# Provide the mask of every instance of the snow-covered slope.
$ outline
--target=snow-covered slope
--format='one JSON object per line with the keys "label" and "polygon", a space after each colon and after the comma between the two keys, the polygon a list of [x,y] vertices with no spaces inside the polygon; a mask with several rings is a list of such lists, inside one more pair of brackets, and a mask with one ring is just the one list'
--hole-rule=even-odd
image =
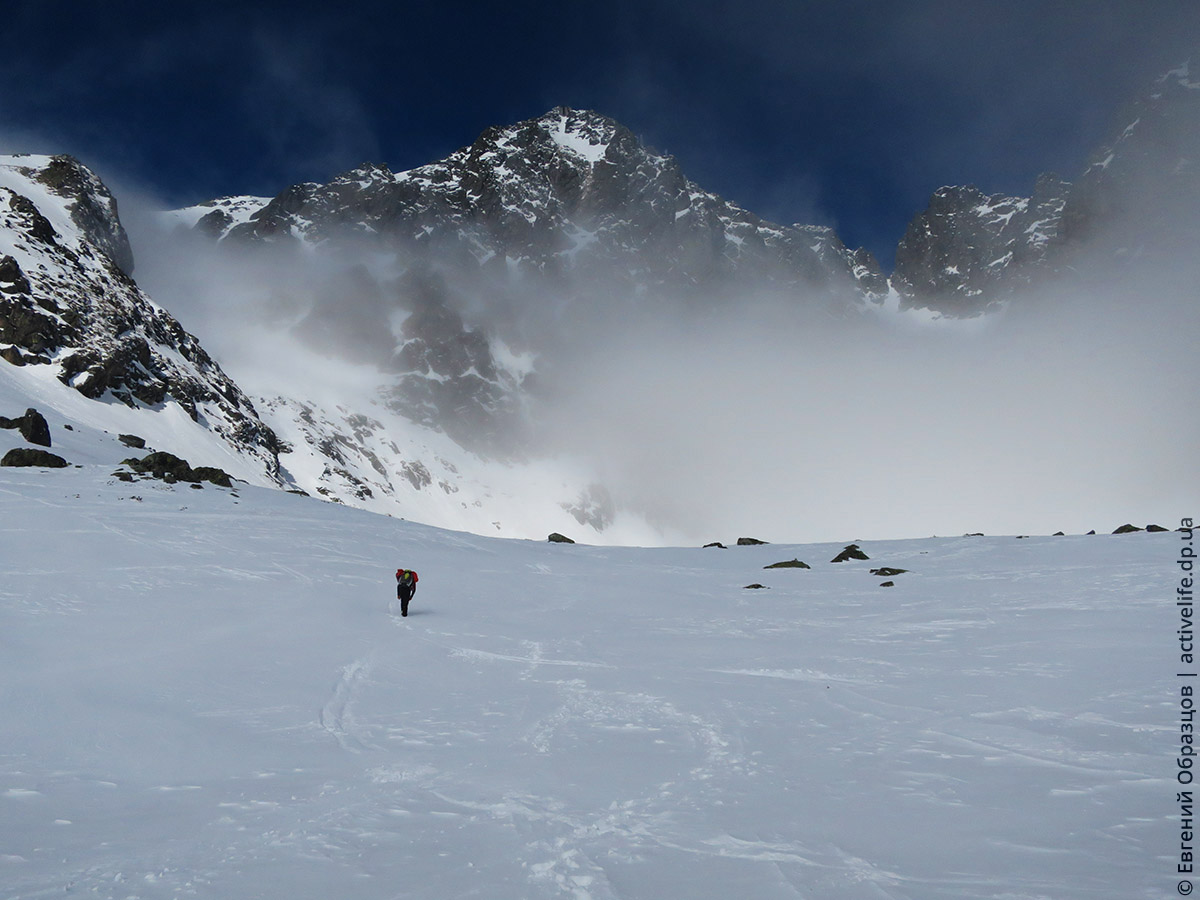
{"label": "snow-covered slope", "polygon": [[583,461],[560,458],[525,460],[485,459],[465,449],[440,430],[419,425],[370,395],[358,397],[354,408],[322,405],[277,395],[258,400],[258,409],[284,444],[279,463],[294,485],[314,496],[379,513],[481,534],[524,539],[559,532],[586,542],[655,545],[670,540],[671,535],[627,510],[617,510],[594,483],[595,475]]}
{"label": "snow-covered slope", "polygon": [[247,196],[219,198],[189,207],[168,211],[163,215],[166,221],[182,228],[191,229],[214,236],[222,234],[228,229],[243,224],[270,202],[271,198]]}
{"label": "snow-covered slope", "polygon": [[[129,275],[133,257],[112,196],[93,173],[71,158],[22,156],[0,159],[0,416],[14,418],[32,406],[51,422],[54,450],[72,463],[103,460],[108,466],[141,452],[117,441],[119,433],[142,439],[150,450],[171,452],[195,465],[214,466],[250,483],[280,485],[382,512],[479,532],[524,537],[557,531],[579,535],[617,524],[607,539],[640,542],[662,541],[646,525],[611,512],[598,518],[586,501],[591,475],[560,461],[508,464],[480,459],[446,436],[457,433],[450,422],[435,430],[420,405],[457,404],[464,421],[484,414],[481,406],[465,409],[459,399],[468,384],[477,398],[487,398],[474,384],[482,370],[496,380],[518,377],[523,361],[509,353],[488,368],[491,350],[486,342],[459,365],[455,353],[458,330],[428,323],[404,349],[436,389],[409,392],[404,416],[375,391],[344,395],[354,406],[318,405],[316,397],[269,393],[255,405],[172,315],[150,300]],[[269,383],[278,389],[312,386],[326,359],[300,346],[286,354],[259,344],[250,353],[268,358],[285,355],[311,377],[295,380],[297,368]],[[248,216],[246,203],[219,201],[213,209]],[[219,332],[242,334],[246,323],[229,314]],[[379,386],[405,379],[405,373],[371,371]]]}
{"label": "snow-covered slope", "polygon": [[[1175,888],[1177,703],[1171,696],[1179,619],[1172,601],[1182,534],[957,539],[863,543],[869,561],[829,563],[842,544],[653,550],[607,549],[490,539],[434,529],[271,490],[119,482],[95,466],[60,471],[0,469],[0,530],[0,885],[5,898],[399,898],[826,898],[910,900],[1155,897]],[[407,620],[389,608],[396,566],[417,568],[422,580]],[[813,568],[763,569],[796,557]],[[894,577],[870,574],[881,565],[910,570]]]}

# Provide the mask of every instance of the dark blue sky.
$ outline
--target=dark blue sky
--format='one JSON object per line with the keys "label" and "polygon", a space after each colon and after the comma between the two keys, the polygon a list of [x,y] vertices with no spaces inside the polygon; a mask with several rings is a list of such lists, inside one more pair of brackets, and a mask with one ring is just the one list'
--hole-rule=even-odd
{"label": "dark blue sky", "polygon": [[6,150],[71,152],[115,182],[136,185],[175,206],[236,192],[270,195],[299,180],[322,180],[369,159],[400,170],[432,161],[473,140],[485,127],[529,118],[560,104],[597,110],[620,120],[655,148],[673,153],[692,180],[773,221],[832,224],[849,245],[867,245],[887,267],[906,223],[942,184],[974,183],[984,190],[1027,194],[1042,170],[1073,178],[1115,122],[1122,105],[1145,91],[1153,78],[1200,48],[1200,4],[1194,0],[875,2],[680,2],[613,0],[603,3],[332,3],[41,2],[8,8],[0,67],[0,144]]}

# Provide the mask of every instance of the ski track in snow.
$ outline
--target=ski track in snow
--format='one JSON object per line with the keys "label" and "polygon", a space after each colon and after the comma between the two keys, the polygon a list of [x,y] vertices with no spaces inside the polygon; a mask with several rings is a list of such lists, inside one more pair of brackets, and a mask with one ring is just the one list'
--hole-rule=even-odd
{"label": "ski track in snow", "polygon": [[[0,472],[4,576],[0,589],[0,889],[6,899],[75,894],[100,897],[487,898],[887,898],[899,900],[1153,896],[1170,842],[1162,803],[1172,792],[1162,691],[1174,624],[1156,613],[1178,536],[941,540],[866,544],[871,562],[770,573],[772,592],[740,590],[781,555],[828,559],[827,546],[710,551],[571,548],[457,535],[261,490],[137,489],[79,469],[51,480],[28,472]],[[399,556],[422,572],[409,618],[399,618],[390,578]],[[879,564],[911,569],[887,592],[867,570]]]}

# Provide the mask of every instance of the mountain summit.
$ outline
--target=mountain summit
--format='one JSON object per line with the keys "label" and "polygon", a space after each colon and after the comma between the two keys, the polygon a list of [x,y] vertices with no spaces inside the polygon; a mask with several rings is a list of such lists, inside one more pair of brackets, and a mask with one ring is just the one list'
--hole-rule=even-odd
{"label": "mountain summit", "polygon": [[882,294],[887,286],[876,261],[865,250],[849,251],[829,228],[802,225],[784,226],[769,222],[687,180],[675,159],[644,146],[627,127],[598,113],[558,107],[539,117],[505,127],[487,128],[474,142],[442,160],[398,174],[378,164],[365,164],[324,184],[298,184],[256,207],[250,198],[216,201],[176,213],[178,218],[219,239],[237,242],[318,242],[368,234],[403,252],[494,273],[554,276],[618,275],[626,285],[679,287],[749,281],[858,294]]}

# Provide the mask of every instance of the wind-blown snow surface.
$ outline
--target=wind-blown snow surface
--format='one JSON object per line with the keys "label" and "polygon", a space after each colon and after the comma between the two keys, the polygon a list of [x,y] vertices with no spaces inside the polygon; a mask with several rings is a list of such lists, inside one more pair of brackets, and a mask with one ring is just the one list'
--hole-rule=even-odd
{"label": "wind-blown snow surface", "polygon": [[[1171,872],[1173,773],[1169,680],[1175,654],[1174,561],[1181,535],[941,539],[864,543],[870,562],[828,563],[842,544],[703,549],[615,549],[504,540],[448,532],[271,490],[116,482],[102,466],[0,470],[0,886],[4,897],[407,898],[1057,898],[1157,896]],[[397,565],[416,567],[422,578],[409,619],[388,609]],[[888,590],[869,567],[909,568]],[[762,568],[798,555],[813,570]]]}

